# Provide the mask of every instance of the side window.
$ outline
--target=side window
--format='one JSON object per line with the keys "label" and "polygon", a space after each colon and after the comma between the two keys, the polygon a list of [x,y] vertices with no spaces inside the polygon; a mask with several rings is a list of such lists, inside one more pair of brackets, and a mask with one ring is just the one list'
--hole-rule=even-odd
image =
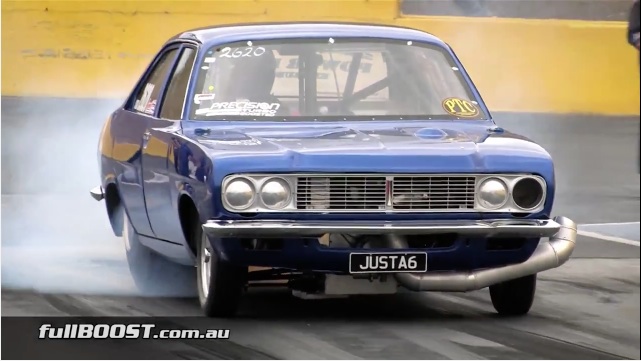
{"label": "side window", "polygon": [[137,94],[133,109],[134,111],[146,114],[153,115],[158,101],[162,85],[174,59],[177,49],[171,49],[162,55],[159,61],[151,71],[143,86],[139,89],[139,93]]}
{"label": "side window", "polygon": [[177,120],[182,118],[182,112],[190,76],[196,56],[196,50],[192,48],[184,48],[173,73],[169,81],[161,107],[160,117],[166,119],[173,119]]}

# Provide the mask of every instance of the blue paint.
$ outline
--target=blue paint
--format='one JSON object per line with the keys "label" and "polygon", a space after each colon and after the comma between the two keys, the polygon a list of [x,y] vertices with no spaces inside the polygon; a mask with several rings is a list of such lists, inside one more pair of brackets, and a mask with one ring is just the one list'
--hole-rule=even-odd
{"label": "blue paint", "polygon": [[442,130],[443,129],[433,128],[423,128],[425,129],[421,129],[415,133],[416,136],[421,139],[441,140],[444,139],[447,135],[447,133]]}

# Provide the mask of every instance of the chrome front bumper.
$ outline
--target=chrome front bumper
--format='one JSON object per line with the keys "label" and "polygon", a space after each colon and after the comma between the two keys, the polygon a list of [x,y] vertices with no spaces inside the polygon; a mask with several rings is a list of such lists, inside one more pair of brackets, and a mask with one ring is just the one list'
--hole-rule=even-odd
{"label": "chrome front bumper", "polygon": [[433,221],[407,222],[365,222],[325,221],[321,222],[245,221],[210,221],[203,225],[204,232],[213,237],[251,237],[255,238],[301,236],[319,236],[327,233],[378,234],[383,235],[388,248],[403,250],[408,249],[404,234],[454,233],[485,237],[499,236],[528,237],[549,237],[549,241],[540,242],[538,246],[527,260],[521,263],[492,268],[466,271],[413,273],[394,273],[395,280],[406,289],[415,291],[466,292],[480,289],[511,280],[545,271],[562,265],[569,260],[575,248],[577,235],[577,224],[566,217],[557,217],[552,220]]}
{"label": "chrome front bumper", "polygon": [[561,225],[553,220],[522,220],[503,219],[499,220],[474,221],[468,220],[444,221],[395,221],[391,222],[381,221],[288,221],[269,220],[259,221],[244,220],[238,221],[208,221],[203,225],[203,229],[206,234],[215,238],[225,237],[252,238],[300,237],[319,237],[328,233],[342,233],[358,235],[371,235],[394,234],[402,235],[413,234],[424,234],[455,233],[463,235],[486,237],[491,237],[504,235],[518,237],[550,237],[558,232]]}

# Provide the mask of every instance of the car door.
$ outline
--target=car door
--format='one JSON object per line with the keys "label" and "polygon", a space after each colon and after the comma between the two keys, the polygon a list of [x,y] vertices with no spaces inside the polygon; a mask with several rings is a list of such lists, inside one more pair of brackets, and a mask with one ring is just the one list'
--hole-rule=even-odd
{"label": "car door", "polygon": [[148,127],[149,121],[153,119],[153,104],[151,100],[160,95],[160,89],[166,80],[180,46],[170,46],[160,51],[141,80],[137,85],[124,107],[113,115],[112,122],[112,131],[114,139],[113,155],[122,168],[119,175],[118,185],[122,200],[127,211],[130,221],[137,233],[148,236],[153,236],[153,231],[148,219],[144,197],[142,170],[142,152],[145,142],[143,138]]}
{"label": "car door", "polygon": [[180,244],[184,237],[178,216],[177,203],[177,192],[172,192],[172,187],[176,188],[177,184],[173,184],[169,173],[184,173],[187,177],[190,170],[187,158],[187,167],[179,167],[174,160],[174,155],[178,154],[184,142],[176,136],[176,132],[180,130],[180,122],[182,118],[189,81],[194,65],[198,48],[196,44],[183,44],[179,51],[178,57],[171,71],[166,85],[162,90],[162,97],[158,100],[157,109],[157,117],[149,121],[145,134],[147,141],[142,153],[142,161],[145,202],[150,224],[156,238]]}

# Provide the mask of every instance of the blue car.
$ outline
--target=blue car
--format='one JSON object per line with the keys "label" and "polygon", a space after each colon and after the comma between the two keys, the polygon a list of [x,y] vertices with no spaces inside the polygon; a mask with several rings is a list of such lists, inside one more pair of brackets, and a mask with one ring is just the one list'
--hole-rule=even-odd
{"label": "blue car", "polygon": [[466,71],[449,46],[433,35],[413,29],[365,24],[333,23],[263,23],[219,26],[186,31],[170,39],[157,54],[124,103],[108,117],[99,139],[100,185],[90,192],[96,200],[105,200],[107,213],[115,235],[123,237],[132,277],[142,290],[168,282],[168,273],[175,266],[193,272],[203,313],[211,318],[235,316],[244,290],[262,281],[289,287],[297,297],[310,298],[373,294],[393,294],[400,290],[466,292],[489,287],[492,302],[499,315],[525,315],[533,305],[537,273],[563,265],[575,250],[576,224],[566,217],[551,217],[555,190],[554,165],[549,153],[531,140],[498,127]]}

